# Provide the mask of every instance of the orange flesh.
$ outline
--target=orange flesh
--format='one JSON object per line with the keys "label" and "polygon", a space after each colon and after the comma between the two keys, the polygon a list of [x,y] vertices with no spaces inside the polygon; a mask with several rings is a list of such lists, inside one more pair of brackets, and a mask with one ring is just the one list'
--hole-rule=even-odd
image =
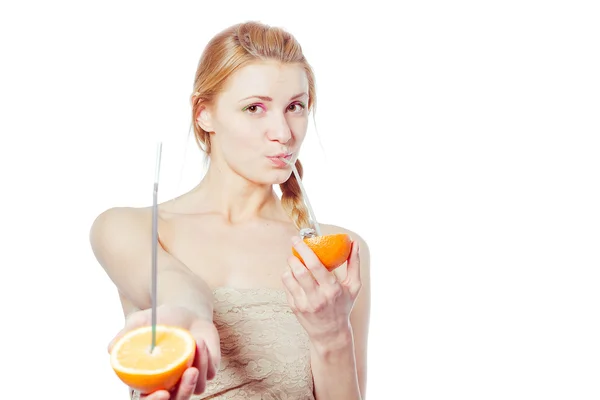
{"label": "orange flesh", "polygon": [[165,332],[156,332],[156,346],[150,354],[151,342],[151,331],[137,335],[127,341],[120,349],[117,358],[118,363],[123,367],[137,370],[138,372],[147,371],[152,372],[163,369],[180,359],[185,351],[186,344],[181,337]]}

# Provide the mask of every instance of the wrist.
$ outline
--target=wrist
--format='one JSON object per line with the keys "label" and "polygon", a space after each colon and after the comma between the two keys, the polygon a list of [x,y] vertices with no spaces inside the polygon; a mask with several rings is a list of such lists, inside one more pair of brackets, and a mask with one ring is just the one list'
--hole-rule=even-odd
{"label": "wrist", "polygon": [[335,362],[337,360],[345,359],[348,354],[354,354],[354,346],[352,328],[349,326],[341,330],[336,331],[335,334],[311,342],[311,351],[312,355],[325,361]]}
{"label": "wrist", "polygon": [[212,293],[208,287],[190,274],[178,269],[167,269],[159,272],[160,276],[160,283],[158,290],[157,306],[170,307],[177,307],[189,312],[195,317],[199,319],[213,321],[213,300]]}
{"label": "wrist", "polygon": [[157,310],[165,309],[178,310],[177,312],[182,313],[192,319],[197,320],[202,320],[206,321],[213,322],[213,318],[212,309],[210,309],[205,305],[199,304],[191,305],[186,302],[180,302],[176,300],[171,301],[167,300],[157,303]]}

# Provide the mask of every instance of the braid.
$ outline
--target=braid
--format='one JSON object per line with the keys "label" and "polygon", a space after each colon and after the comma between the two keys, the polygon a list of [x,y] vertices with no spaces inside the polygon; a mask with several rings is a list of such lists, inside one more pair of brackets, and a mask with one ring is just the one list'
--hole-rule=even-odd
{"label": "braid", "polygon": [[[281,202],[283,207],[288,213],[298,229],[310,228],[309,214],[303,198],[302,192],[294,174],[292,174],[286,182],[280,184],[282,195]],[[302,164],[298,158],[295,163],[295,165],[299,176],[302,180],[303,174]]]}

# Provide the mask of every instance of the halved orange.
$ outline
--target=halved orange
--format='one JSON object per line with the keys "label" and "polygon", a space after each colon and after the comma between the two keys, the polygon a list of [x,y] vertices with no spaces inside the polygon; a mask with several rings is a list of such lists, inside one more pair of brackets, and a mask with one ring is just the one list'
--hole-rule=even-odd
{"label": "halved orange", "polygon": [[[350,254],[352,246],[352,241],[349,235],[344,233],[334,234],[306,237],[303,240],[314,252],[326,269],[332,271],[346,262]],[[291,249],[293,253],[304,265],[304,261],[294,248]]]}
{"label": "halved orange", "polygon": [[177,327],[164,325],[156,325],[156,346],[150,353],[152,337],[152,326],[145,326],[134,329],[128,332],[115,343],[110,354],[111,366],[119,378],[127,385],[143,394],[163,389],[167,391],[176,385],[187,368],[192,365],[196,350],[196,344],[195,340],[188,330]]}

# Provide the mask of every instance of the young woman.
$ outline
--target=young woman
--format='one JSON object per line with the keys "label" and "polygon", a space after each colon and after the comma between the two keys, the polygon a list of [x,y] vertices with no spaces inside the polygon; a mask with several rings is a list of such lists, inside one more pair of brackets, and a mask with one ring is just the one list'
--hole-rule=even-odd
{"label": "young woman", "polygon": [[[299,236],[299,229],[309,227],[308,214],[290,164],[294,162],[301,175],[302,167],[297,157],[307,130],[308,116],[315,104],[315,81],[312,70],[294,37],[282,29],[253,22],[233,26],[216,35],[205,48],[197,68],[191,100],[194,132],[199,145],[210,158],[208,171],[196,187],[183,195],[159,205],[158,322],[178,325],[189,329],[196,339],[198,351],[194,366],[186,371],[176,389],[148,394],[146,399],[362,399],[365,395],[370,294],[369,289],[369,254],[366,242],[357,234],[341,227],[321,224],[322,234],[346,232],[354,239],[348,262],[330,274]],[[109,344],[134,327],[150,324],[151,289],[151,208],[118,207],[103,211],[93,223],[90,239],[96,257],[118,289],[126,320],[125,327]],[[291,252],[292,245],[305,261],[306,267]],[[282,196],[278,198],[273,185],[280,185]]]}

